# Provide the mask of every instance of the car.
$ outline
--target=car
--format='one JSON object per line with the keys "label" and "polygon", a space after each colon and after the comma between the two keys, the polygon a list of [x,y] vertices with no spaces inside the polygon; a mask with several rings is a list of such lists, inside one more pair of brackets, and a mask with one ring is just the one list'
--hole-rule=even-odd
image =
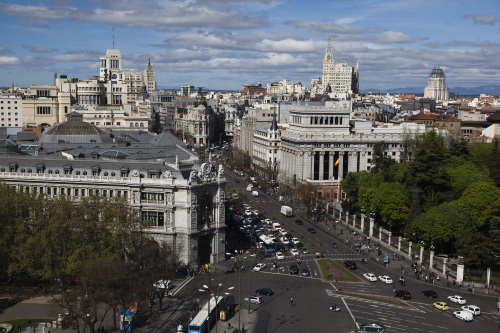
{"label": "car", "polygon": [[268,288],[260,288],[262,289],[257,289],[256,292],[257,295],[266,295],[270,296],[274,295],[274,291],[273,293],[272,289]]}
{"label": "car", "polygon": [[310,272],[308,268],[304,267],[302,269],[302,276],[309,276],[310,274]]}
{"label": "car", "polygon": [[280,243],[277,247],[277,248],[279,251],[280,252],[287,252],[287,247],[285,245],[281,244]]}
{"label": "car", "polygon": [[257,263],[253,269],[253,271],[260,271],[266,268],[267,267],[266,264],[262,263]]}
{"label": "car", "polygon": [[305,246],[300,242],[296,244],[297,248],[301,248]]}
{"label": "car", "polygon": [[466,300],[462,297],[458,295],[454,295],[452,296],[448,296],[448,299],[453,302],[455,303],[462,304],[466,304]]}
{"label": "car", "polygon": [[295,223],[298,225],[303,225],[303,224],[302,220],[295,220]]}
{"label": "car", "polygon": [[436,292],[432,290],[426,290],[422,292],[422,296],[423,295],[430,298],[437,298],[438,296]]}
{"label": "car", "polygon": [[292,238],[292,240],[291,240],[293,244],[297,244],[301,242],[296,238]]}
{"label": "car", "polygon": [[309,252],[307,248],[306,247],[302,247],[301,250],[303,254],[309,254]]}
{"label": "car", "polygon": [[349,260],[351,261],[345,261],[344,263],[345,267],[349,268],[349,269],[353,270],[357,269],[357,265],[356,262]]}
{"label": "car", "polygon": [[298,274],[299,272],[298,266],[296,264],[292,264],[290,267],[289,273],[292,274]]}
{"label": "car", "polygon": [[285,244],[289,244],[289,240],[288,239],[284,237],[280,237],[280,241],[284,244],[287,245]]}
{"label": "car", "polygon": [[436,302],[432,304],[434,305],[433,306],[437,309],[442,310],[442,311],[449,310],[449,305],[448,307],[447,303],[443,302]]}
{"label": "car", "polygon": [[235,183],[239,183],[241,182],[237,179],[235,179]]}
{"label": "car", "polygon": [[477,316],[481,314],[480,309],[478,306],[472,305],[464,305],[466,306],[462,306],[461,309],[467,311],[471,312],[473,315]]}
{"label": "car", "polygon": [[287,234],[283,236],[285,237],[289,240],[290,240],[294,237],[292,235],[287,233]]}
{"label": "car", "polygon": [[454,314],[456,318],[460,319],[460,320],[469,322],[473,320],[473,315],[471,312],[463,310],[459,310],[461,311],[454,311],[453,314]]}
{"label": "car", "polygon": [[270,225],[272,225],[272,220],[267,218],[263,221],[267,224]]}
{"label": "car", "polygon": [[381,281],[388,284],[392,284],[393,282],[392,278],[388,277],[390,276],[384,275],[378,277],[380,281]]}
{"label": "car", "polygon": [[254,214],[252,212],[252,211],[248,209],[245,210],[245,215],[249,216]]}
{"label": "car", "polygon": [[299,256],[299,253],[297,249],[294,248],[290,250],[293,256]]}
{"label": "car", "polygon": [[314,233],[312,234],[316,233],[316,230],[313,228],[309,228],[307,229],[310,233]]}
{"label": "car", "polygon": [[378,280],[376,276],[372,273],[364,273],[363,275],[365,279],[366,279],[372,282],[376,282]]}
{"label": "car", "polygon": [[285,257],[282,252],[277,252],[276,254],[276,258],[280,260],[284,260],[285,258]]}
{"label": "car", "polygon": [[371,322],[369,323],[363,323],[359,325],[360,329],[366,331],[372,331],[381,332],[385,330],[385,326],[379,323],[375,322]]}
{"label": "car", "polygon": [[395,297],[399,297],[403,299],[407,300],[412,298],[410,292],[406,290],[396,290],[395,295],[396,293]]}
{"label": "car", "polygon": [[262,304],[264,301],[261,296],[255,295],[253,295],[249,297],[251,298],[246,297],[244,298],[244,302],[247,303],[249,302],[253,304]]}
{"label": "car", "polygon": [[283,236],[287,235],[287,231],[283,229],[282,229],[278,231],[280,232],[279,233]]}

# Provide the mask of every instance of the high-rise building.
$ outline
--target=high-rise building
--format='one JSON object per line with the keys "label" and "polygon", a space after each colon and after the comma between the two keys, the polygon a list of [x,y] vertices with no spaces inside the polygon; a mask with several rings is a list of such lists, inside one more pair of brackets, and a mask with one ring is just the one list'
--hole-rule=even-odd
{"label": "high-rise building", "polygon": [[150,59],[149,58],[148,64],[145,69],[144,72],[144,83],[146,84],[146,88],[149,95],[152,91],[156,90],[155,71],[153,67],[150,63]]}
{"label": "high-rise building", "polygon": [[322,76],[320,81],[314,80],[315,84],[319,84],[319,87],[311,87],[311,91],[316,91],[316,93],[325,94],[332,94],[336,97],[343,98],[347,98],[359,92],[359,75],[357,66],[349,66],[346,61],[340,61],[335,63],[329,37],[328,43],[323,62],[323,67]]}
{"label": "high-rise building", "polygon": [[441,68],[437,67],[438,68],[434,68],[429,76],[428,86],[424,90],[424,98],[431,98],[437,100],[449,100],[449,88],[446,87],[445,76],[444,72]]}

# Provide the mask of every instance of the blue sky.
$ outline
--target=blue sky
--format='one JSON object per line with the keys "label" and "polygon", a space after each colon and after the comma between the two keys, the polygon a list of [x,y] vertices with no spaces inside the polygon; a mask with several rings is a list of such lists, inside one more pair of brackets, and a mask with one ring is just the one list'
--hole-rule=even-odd
{"label": "blue sky", "polygon": [[5,2],[0,1],[0,19],[2,31],[0,42],[0,86],[28,86],[32,84],[51,84],[54,73],[87,79],[93,74],[98,75],[99,58],[111,47],[115,28],[115,47],[121,50],[125,68],[142,72],[151,58],[159,87],[177,87],[187,84],[214,89],[241,89],[244,84],[260,82],[264,84],[280,80],[300,81],[309,88],[311,79],[321,77],[323,56],[330,35],[335,61],[345,60],[351,65],[359,64],[360,89],[388,89],[402,87],[425,87],[432,68],[444,68],[448,87],[470,87],[500,84],[500,0],[398,0],[317,0],[313,1],[283,0],[171,0],[105,0],[83,1],[61,0],[21,0]]}

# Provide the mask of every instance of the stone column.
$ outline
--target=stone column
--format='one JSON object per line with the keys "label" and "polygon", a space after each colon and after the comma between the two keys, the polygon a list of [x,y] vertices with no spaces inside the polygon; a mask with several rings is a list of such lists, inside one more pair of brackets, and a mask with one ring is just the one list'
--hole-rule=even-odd
{"label": "stone column", "polygon": [[371,218],[369,220],[370,225],[369,223],[369,237],[372,238],[373,236],[373,234],[374,220],[375,219]]}
{"label": "stone column", "polygon": [[339,210],[339,218],[338,219],[341,224],[342,216],[342,210]]}
{"label": "stone column", "polygon": [[364,223],[365,215],[361,215],[361,223],[360,225],[361,233],[364,233]]}
{"label": "stone column", "polygon": [[345,213],[345,218],[346,226],[349,227],[349,213],[347,210]]}
{"label": "stone column", "polygon": [[334,153],[332,150],[329,154],[329,168],[328,172],[329,178],[330,181],[334,179],[333,175],[334,175],[333,171],[334,171],[333,167],[335,162],[333,159],[334,159]]}
{"label": "stone column", "polygon": [[400,254],[401,250],[401,242],[402,238],[400,235],[398,238],[398,254]]}
{"label": "stone column", "polygon": [[325,152],[321,151],[320,153],[319,151],[319,180],[324,180],[324,176],[323,178],[324,172],[324,160]]}
{"label": "stone column", "polygon": [[489,268],[487,268],[486,284],[486,287],[489,291],[490,283],[491,269]]}
{"label": "stone column", "polygon": [[429,267],[429,271],[431,270],[433,266],[434,252],[435,251],[430,251],[430,256]]}
{"label": "stone column", "polygon": [[353,215],[352,218],[353,228],[355,228],[356,216],[357,215]]}
{"label": "stone column", "polygon": [[424,246],[421,246],[420,249],[420,264],[422,264],[423,260]]}
{"label": "stone column", "polygon": [[408,259],[411,259],[412,253],[412,243],[413,242],[409,241],[409,246],[408,255],[410,258]]}
{"label": "stone column", "polygon": [[443,263],[442,274],[445,275],[446,275],[446,269],[447,259],[445,258],[443,259]]}
{"label": "stone column", "polygon": [[388,245],[391,245],[391,241],[392,233],[390,230],[388,237]]}
{"label": "stone column", "polygon": [[379,228],[379,233],[378,238],[380,244],[382,240],[382,228]]}

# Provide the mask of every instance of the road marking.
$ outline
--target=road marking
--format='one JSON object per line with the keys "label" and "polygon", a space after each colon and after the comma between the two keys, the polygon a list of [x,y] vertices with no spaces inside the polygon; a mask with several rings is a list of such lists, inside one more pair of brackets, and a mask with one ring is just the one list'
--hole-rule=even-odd
{"label": "road marking", "polygon": [[357,324],[356,319],[353,315],[350,309],[345,301],[346,300],[342,297],[341,299],[350,315],[351,315],[351,317],[357,328],[358,329],[360,328],[358,322]]}

